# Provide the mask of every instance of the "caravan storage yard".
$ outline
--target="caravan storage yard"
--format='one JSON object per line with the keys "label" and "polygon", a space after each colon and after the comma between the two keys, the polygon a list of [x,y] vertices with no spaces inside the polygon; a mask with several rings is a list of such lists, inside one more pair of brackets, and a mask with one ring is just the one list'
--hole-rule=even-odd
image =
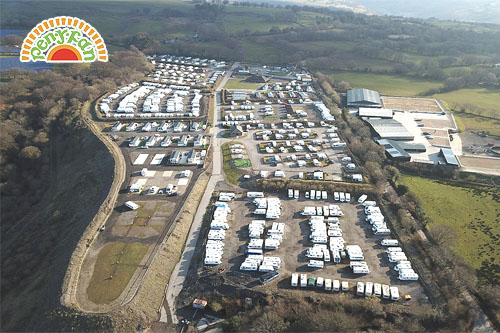
{"label": "caravan storage yard", "polygon": [[[398,287],[402,295],[411,294],[414,299],[425,298],[422,287],[415,281],[399,281],[397,272],[393,269],[394,264],[389,263],[386,248],[380,244],[380,240],[391,236],[375,236],[371,229],[371,225],[365,221],[365,216],[362,206],[357,203],[358,194],[348,203],[335,202],[333,194],[328,194],[328,200],[305,200],[303,192],[300,192],[300,200],[290,199],[286,193],[279,195],[281,202],[281,215],[278,220],[266,219],[266,226],[269,230],[274,222],[280,222],[286,224],[283,237],[278,249],[270,251],[264,251],[264,256],[281,257],[281,264],[278,270],[282,280],[285,276],[287,281],[283,285],[290,286],[290,278],[293,273],[305,273],[310,277],[344,281],[349,281],[349,288],[355,287],[357,281],[385,284]],[[353,274],[348,259],[343,259],[340,264],[334,264],[333,259],[322,268],[314,268],[308,267],[309,260],[306,256],[307,249],[313,246],[309,238],[311,230],[307,217],[299,215],[305,206],[321,206],[329,204],[338,204],[344,214],[340,223],[346,245],[359,245],[370,270],[369,274]],[[246,198],[246,193],[238,195],[231,205],[231,213],[228,219],[230,229],[226,232],[224,253],[221,264],[226,266],[226,271],[240,272],[256,280],[262,273],[251,271],[240,271],[240,267],[247,256],[245,252],[249,243],[249,225],[252,220],[265,220],[263,215],[257,215],[253,213],[257,207],[252,202],[254,198]],[[277,193],[266,194],[266,197],[276,197]],[[315,290],[324,291],[324,288],[315,288]]]}

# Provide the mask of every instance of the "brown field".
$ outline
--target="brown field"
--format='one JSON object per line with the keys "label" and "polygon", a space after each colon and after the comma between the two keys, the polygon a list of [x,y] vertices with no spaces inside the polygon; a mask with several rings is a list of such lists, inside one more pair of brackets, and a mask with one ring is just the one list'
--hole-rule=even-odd
{"label": "brown field", "polygon": [[386,97],[382,97],[384,108],[392,109],[409,111],[414,110],[423,111],[440,112],[441,110],[439,106],[436,101],[432,99],[410,98]]}
{"label": "brown field", "polygon": [[487,158],[468,156],[460,156],[459,159],[461,164],[466,167],[493,169],[500,170],[500,158]]}

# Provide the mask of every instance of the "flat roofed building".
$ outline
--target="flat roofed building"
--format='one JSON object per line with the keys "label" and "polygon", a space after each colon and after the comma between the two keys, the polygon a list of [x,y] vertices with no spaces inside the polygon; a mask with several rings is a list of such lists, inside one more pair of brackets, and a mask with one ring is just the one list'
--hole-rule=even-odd
{"label": "flat roofed building", "polygon": [[414,139],[414,135],[407,130],[401,123],[393,119],[364,119],[372,128],[381,139],[387,139],[398,140],[411,141]]}
{"label": "flat roofed building", "polygon": [[446,164],[455,166],[459,167],[459,163],[456,157],[450,148],[441,148],[440,152],[440,156],[441,154],[445,160]]}
{"label": "flat roofed building", "polygon": [[410,161],[411,157],[407,151],[418,152],[425,152],[426,150],[425,146],[421,144],[415,144],[403,142],[398,142],[393,140],[381,139],[376,142],[384,147],[388,157],[394,160],[401,161]]}
{"label": "flat roofed building", "polygon": [[366,89],[352,89],[347,92],[347,107],[365,107],[380,108],[382,105],[379,93],[375,91]]}
{"label": "flat roofed building", "polygon": [[388,118],[392,119],[393,117],[393,111],[392,109],[376,108],[370,108],[360,107],[358,111],[359,118],[360,117],[381,118]]}

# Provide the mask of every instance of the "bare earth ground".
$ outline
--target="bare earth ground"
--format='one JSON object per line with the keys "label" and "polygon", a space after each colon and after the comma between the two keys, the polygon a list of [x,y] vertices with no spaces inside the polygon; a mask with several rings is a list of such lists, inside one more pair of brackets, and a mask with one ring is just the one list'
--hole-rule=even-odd
{"label": "bare earth ground", "polygon": [[434,99],[412,98],[388,97],[382,97],[384,108],[409,111],[419,110],[417,111],[425,111],[438,112],[442,111],[437,103]]}

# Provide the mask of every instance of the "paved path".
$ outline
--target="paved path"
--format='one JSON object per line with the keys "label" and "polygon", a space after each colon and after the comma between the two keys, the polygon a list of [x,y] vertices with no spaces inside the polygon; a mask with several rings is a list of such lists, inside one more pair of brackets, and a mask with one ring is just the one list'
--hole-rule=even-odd
{"label": "paved path", "polygon": [[213,151],[212,174],[207,185],[207,187],[199,205],[192,224],[189,233],[185,248],[180,261],[176,265],[169,281],[166,296],[166,301],[170,309],[173,325],[178,323],[176,315],[175,300],[182,289],[187,275],[192,258],[195,252],[198,239],[204,215],[206,211],[217,182],[225,180],[222,170],[221,140],[217,138],[218,125],[218,121],[220,113],[220,91],[230,77],[233,71],[239,64],[235,63],[225,75],[214,94],[215,107],[213,125],[211,129]]}

